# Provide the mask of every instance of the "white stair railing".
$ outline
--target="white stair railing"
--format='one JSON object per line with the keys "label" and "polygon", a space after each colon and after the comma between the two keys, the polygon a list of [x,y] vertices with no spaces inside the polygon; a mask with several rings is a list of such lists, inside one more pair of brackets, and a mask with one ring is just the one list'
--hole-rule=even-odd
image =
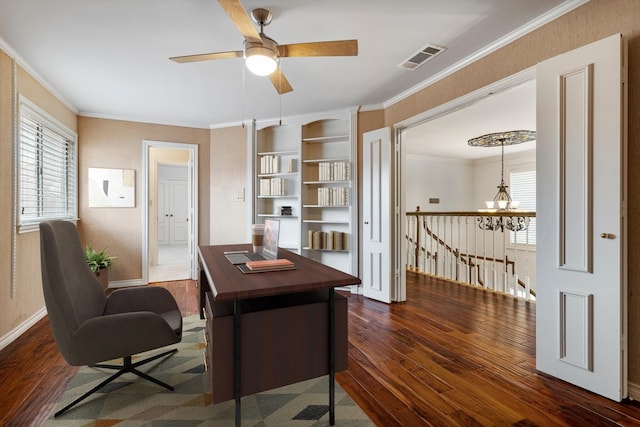
{"label": "white stair railing", "polygon": [[[530,220],[535,217],[535,212],[521,211],[487,212],[421,212],[419,208],[414,212],[406,212],[406,250],[407,268],[437,277],[481,287],[527,299],[535,299],[535,246],[530,243]],[[521,233],[525,233],[525,239],[518,238]]]}

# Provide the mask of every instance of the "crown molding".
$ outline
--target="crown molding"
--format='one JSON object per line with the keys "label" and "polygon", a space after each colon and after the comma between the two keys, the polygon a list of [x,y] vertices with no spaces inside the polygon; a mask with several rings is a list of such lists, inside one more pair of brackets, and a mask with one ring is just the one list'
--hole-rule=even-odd
{"label": "crown molding", "polygon": [[465,67],[509,44],[531,32],[588,2],[590,0],[569,0],[522,26],[501,38],[477,51],[458,62],[425,80],[413,87],[391,98],[383,103],[383,108],[387,108],[411,96],[460,70]]}
{"label": "crown molding", "polygon": [[13,61],[31,75],[36,81],[42,85],[59,101],[65,105],[70,110],[77,115],[79,114],[79,110],[63,96],[19,54],[2,38],[0,36],[0,49],[4,51]]}

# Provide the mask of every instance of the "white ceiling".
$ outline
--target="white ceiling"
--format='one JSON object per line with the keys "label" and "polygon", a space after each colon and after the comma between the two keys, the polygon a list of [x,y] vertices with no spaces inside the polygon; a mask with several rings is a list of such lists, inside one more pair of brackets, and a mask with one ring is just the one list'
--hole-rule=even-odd
{"label": "white ceiling", "polygon": [[[283,58],[281,67],[295,91],[279,97],[267,79],[245,73],[241,58],[178,65],[167,58],[174,56],[242,49],[243,38],[216,0],[0,0],[0,45],[81,115],[158,123],[205,127],[233,124],[254,118],[267,119],[342,109],[355,106],[384,106],[449,71],[465,64],[496,46],[541,25],[581,4],[586,0],[387,0],[241,0],[246,10],[261,7],[271,9],[274,19],[264,32],[282,44],[356,38],[359,42],[359,55],[355,57]],[[427,44],[447,47],[446,51],[416,70],[408,71],[397,66]]]}
{"label": "white ceiling", "polygon": [[[468,145],[468,140],[485,134],[515,130],[536,130],[536,86],[535,79],[525,83],[482,99],[470,105],[435,119],[407,129],[402,136],[406,152],[414,155],[443,158],[476,159],[501,155],[501,147],[473,147]],[[505,147],[505,154],[534,150],[536,141]]]}

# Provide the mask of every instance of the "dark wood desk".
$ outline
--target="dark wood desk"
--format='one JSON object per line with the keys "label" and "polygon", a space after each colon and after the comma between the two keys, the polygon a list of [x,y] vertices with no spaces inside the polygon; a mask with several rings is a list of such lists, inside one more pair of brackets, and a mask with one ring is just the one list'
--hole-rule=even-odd
{"label": "dark wood desk", "polygon": [[[361,283],[358,278],[283,249],[279,249],[279,258],[287,258],[296,264],[296,270],[280,271],[244,274],[224,257],[224,251],[250,250],[250,245],[199,246],[200,280],[200,297],[201,317],[207,301],[207,292],[220,312],[233,311],[233,351],[235,412],[236,426],[240,426],[241,415],[242,375],[241,333],[243,308],[259,305],[264,312],[264,305],[274,304],[281,308],[285,298],[287,307],[292,307],[291,312],[299,312],[300,308],[313,305],[308,303],[310,298],[314,298],[322,291],[329,294],[324,303],[329,308],[325,317],[330,325],[323,330],[327,331],[327,355],[329,379],[329,397],[330,425],[335,424],[335,301],[336,295],[334,291],[336,287],[355,285]],[[343,337],[346,345],[346,331],[340,331]],[[317,340],[319,336],[309,336],[309,340]],[[346,301],[344,317],[346,325]]]}

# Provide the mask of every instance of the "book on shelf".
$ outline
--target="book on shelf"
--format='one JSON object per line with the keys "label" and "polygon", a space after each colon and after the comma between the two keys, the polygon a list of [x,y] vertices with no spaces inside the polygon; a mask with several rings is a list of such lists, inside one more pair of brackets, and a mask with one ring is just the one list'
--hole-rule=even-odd
{"label": "book on shelf", "polygon": [[318,205],[323,206],[349,206],[349,187],[322,187],[318,189]]}
{"label": "book on shelf", "polygon": [[286,188],[285,179],[280,177],[273,177],[271,178],[260,178],[259,189],[260,189],[259,196],[281,196],[286,195]]}
{"label": "book on shelf", "polygon": [[279,156],[269,155],[261,155],[260,158],[260,174],[274,174],[279,173]]}
{"label": "book on shelf", "polygon": [[310,243],[310,247],[313,249],[322,249],[322,240],[321,235],[322,237],[322,232],[320,231],[313,231],[312,234],[312,240]]}
{"label": "book on shelf", "polygon": [[318,165],[318,181],[346,181],[350,179],[350,162],[344,161],[327,161],[325,162],[320,162]]}
{"label": "book on shelf", "polygon": [[344,251],[348,250],[348,233],[333,230],[326,232],[309,230],[308,234],[309,248],[317,250],[329,250]]}

